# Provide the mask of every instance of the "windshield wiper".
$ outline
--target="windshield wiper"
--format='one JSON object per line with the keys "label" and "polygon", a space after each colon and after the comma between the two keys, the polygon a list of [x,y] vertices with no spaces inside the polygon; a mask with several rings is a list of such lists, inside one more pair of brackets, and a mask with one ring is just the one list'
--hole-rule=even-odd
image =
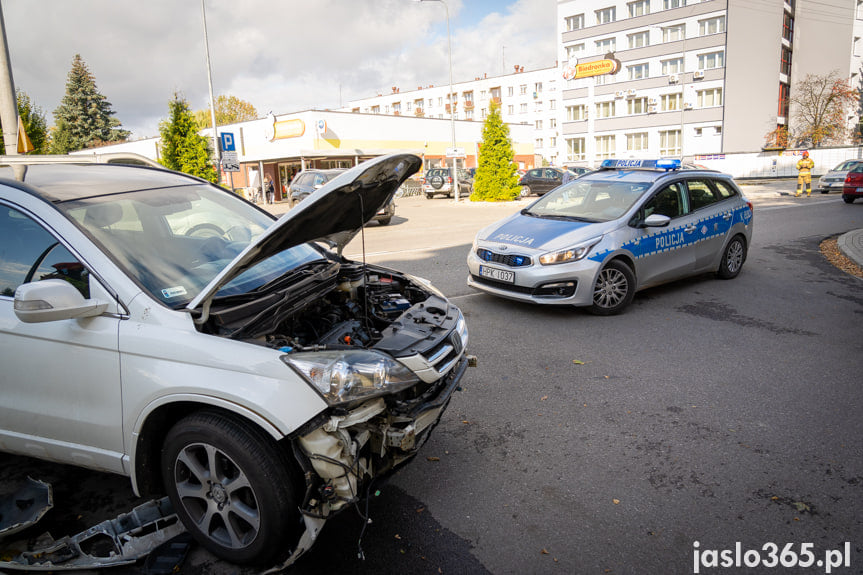
{"label": "windshield wiper", "polygon": [[563,221],[575,221],[591,223],[598,223],[600,220],[582,217],[559,214],[543,214],[532,212],[527,212],[527,210],[522,210],[522,214],[542,219],[547,219]]}

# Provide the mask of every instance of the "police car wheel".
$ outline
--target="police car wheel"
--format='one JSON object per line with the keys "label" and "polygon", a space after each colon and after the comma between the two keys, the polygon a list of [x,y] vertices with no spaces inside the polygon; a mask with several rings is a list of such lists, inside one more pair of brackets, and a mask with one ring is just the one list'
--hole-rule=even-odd
{"label": "police car wheel", "polygon": [[746,246],[745,241],[742,236],[738,235],[733,237],[726,247],[718,270],[717,271],[717,276],[723,279],[731,279],[737,276],[741,269],[746,256]]}
{"label": "police car wheel", "polygon": [[591,313],[598,315],[613,315],[619,313],[632,302],[635,291],[635,276],[630,267],[621,261],[613,260],[604,268],[600,272],[594,287],[593,304],[590,309]]}

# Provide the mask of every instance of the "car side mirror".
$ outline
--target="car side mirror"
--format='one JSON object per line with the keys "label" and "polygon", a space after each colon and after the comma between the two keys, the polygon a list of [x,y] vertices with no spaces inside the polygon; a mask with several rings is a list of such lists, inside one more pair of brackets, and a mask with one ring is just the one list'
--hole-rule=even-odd
{"label": "car side mirror", "polygon": [[14,311],[19,320],[26,323],[36,323],[98,316],[105,312],[109,303],[94,299],[85,299],[73,285],[63,279],[48,279],[40,281],[23,284],[16,289],[14,299]]}
{"label": "car side mirror", "polygon": [[639,227],[645,228],[646,227],[665,227],[669,225],[671,218],[665,215],[659,214],[651,214],[645,218]]}

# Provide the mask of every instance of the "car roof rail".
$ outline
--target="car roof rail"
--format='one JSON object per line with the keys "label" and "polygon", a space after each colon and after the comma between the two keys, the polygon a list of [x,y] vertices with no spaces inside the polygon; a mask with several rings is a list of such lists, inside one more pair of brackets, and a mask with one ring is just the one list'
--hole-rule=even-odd
{"label": "car roof rail", "polygon": [[71,163],[105,163],[131,165],[139,165],[167,169],[160,164],[141,154],[126,152],[116,152],[104,153],[94,152],[92,153],[85,153],[61,155],[6,155],[0,156],[0,165],[25,165]]}

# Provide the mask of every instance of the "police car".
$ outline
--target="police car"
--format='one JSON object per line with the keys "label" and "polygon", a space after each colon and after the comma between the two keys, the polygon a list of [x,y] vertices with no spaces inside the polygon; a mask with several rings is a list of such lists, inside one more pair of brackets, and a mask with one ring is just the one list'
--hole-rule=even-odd
{"label": "police car", "polygon": [[659,284],[709,271],[726,280],[737,276],[745,261],[753,230],[753,209],[730,176],[715,171],[682,169],[680,160],[609,160],[603,162],[600,169],[551,191],[517,213],[479,231],[468,256],[468,285],[492,295],[539,304],[587,306],[599,316],[619,313],[631,302],[636,291]]}

